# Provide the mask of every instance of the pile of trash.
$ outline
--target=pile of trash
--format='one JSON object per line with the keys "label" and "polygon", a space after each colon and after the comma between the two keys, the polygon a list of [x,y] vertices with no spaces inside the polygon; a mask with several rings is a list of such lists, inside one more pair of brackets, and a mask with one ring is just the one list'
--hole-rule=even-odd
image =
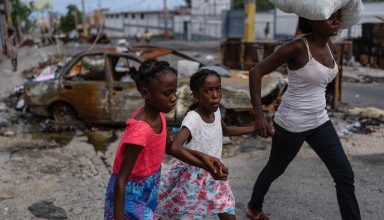
{"label": "pile of trash", "polygon": [[[53,74],[54,69],[53,67],[57,66],[63,60],[61,56],[57,55],[52,57],[51,57],[42,62],[39,62],[37,66],[32,67],[23,71],[22,74],[26,79],[29,79],[36,78],[43,75],[46,76],[52,74]],[[47,74],[47,68],[52,69],[48,71],[51,73],[49,74]]]}
{"label": "pile of trash", "polygon": [[379,83],[384,82],[384,70],[380,69],[364,67],[358,67],[344,66],[343,69],[343,80],[348,82],[361,83],[371,83],[375,82]]}
{"label": "pile of trash", "polygon": [[368,107],[364,108],[354,107],[356,108],[349,109],[345,114],[345,121],[349,123],[343,127],[337,129],[339,136],[347,136],[352,133],[359,134],[368,134],[379,131],[384,129],[384,110],[372,107]]}

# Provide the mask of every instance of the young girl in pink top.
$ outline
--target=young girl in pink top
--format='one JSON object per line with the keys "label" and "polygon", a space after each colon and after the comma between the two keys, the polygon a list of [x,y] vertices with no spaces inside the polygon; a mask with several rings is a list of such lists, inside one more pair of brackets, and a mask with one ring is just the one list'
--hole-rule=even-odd
{"label": "young girl in pink top", "polygon": [[[167,129],[166,125],[165,114],[173,109],[176,103],[176,94],[177,82],[176,71],[166,62],[159,62],[151,60],[145,62],[140,66],[138,74],[133,77],[138,89],[145,101],[144,105],[136,110],[126,122],[126,128],[117,149],[113,166],[113,171],[108,184],[105,202],[105,208],[104,219],[108,220],[113,219],[119,220],[124,219],[155,219],[154,214],[157,204],[157,198],[160,175],[160,168],[166,148],[167,136]],[[203,155],[204,160],[198,159],[186,150],[180,150],[175,155],[180,159],[194,165],[210,170],[220,165],[218,161]]]}

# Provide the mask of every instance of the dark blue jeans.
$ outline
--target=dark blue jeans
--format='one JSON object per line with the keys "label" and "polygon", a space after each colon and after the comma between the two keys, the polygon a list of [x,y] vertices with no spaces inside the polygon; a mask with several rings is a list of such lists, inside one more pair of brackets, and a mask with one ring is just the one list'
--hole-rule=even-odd
{"label": "dark blue jeans", "polygon": [[336,185],[337,197],[342,219],[349,220],[361,219],[358,203],[355,196],[354,175],[352,168],[341,145],[340,141],[331,121],[327,121],[326,123],[314,129],[308,131],[297,133],[290,132],[275,124],[275,132],[272,139],[272,147],[269,160],[264,168],[259,175],[255,183],[249,207],[255,210],[261,210],[264,197],[273,181],[283,174],[288,165],[292,161],[299,151],[304,141],[311,145],[313,149],[324,163],[332,176]]}

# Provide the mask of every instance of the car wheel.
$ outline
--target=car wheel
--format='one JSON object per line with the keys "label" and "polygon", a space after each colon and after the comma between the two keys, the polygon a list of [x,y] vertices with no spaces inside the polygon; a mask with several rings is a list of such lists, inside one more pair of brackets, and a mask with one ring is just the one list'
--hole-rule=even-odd
{"label": "car wheel", "polygon": [[54,120],[58,122],[67,123],[74,121],[76,117],[76,115],[74,111],[68,104],[62,103],[58,103],[54,105],[52,109],[52,115]]}

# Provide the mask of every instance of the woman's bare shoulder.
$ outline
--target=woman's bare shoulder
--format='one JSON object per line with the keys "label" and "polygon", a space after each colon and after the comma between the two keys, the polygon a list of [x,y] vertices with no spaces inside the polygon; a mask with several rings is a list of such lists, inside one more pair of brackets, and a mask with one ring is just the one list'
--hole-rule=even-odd
{"label": "woman's bare shoulder", "polygon": [[306,47],[304,41],[300,39],[295,39],[282,45],[276,50],[277,54],[275,55],[286,57],[287,59],[287,61],[292,59],[296,57],[306,51]]}
{"label": "woman's bare shoulder", "polygon": [[301,50],[306,50],[306,46],[304,42],[301,38],[296,38],[289,42],[283,45],[283,46],[288,47],[291,51],[298,52],[303,51]]}

